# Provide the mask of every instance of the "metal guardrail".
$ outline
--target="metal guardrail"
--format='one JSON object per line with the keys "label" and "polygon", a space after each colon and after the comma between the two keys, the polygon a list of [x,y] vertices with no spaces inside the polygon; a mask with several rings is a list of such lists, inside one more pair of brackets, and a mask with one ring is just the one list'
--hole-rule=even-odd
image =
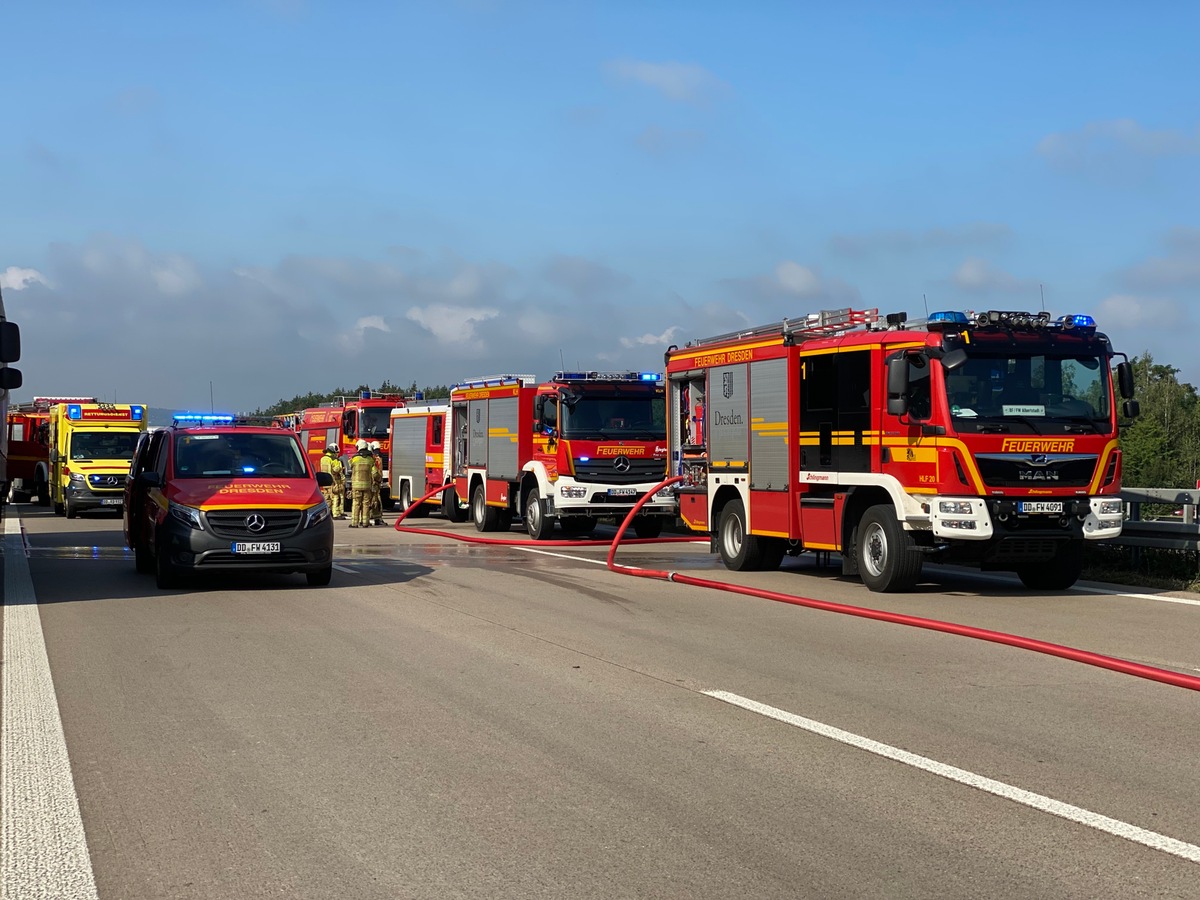
{"label": "metal guardrail", "polygon": [[[1128,488],[1121,491],[1120,497],[1127,504],[1128,514],[1124,522],[1121,535],[1106,542],[1136,548],[1144,547],[1200,551],[1200,525],[1196,520],[1196,511],[1200,501],[1200,490],[1191,490],[1160,488]],[[1183,514],[1177,521],[1160,519],[1142,520],[1142,507],[1144,503],[1167,504],[1182,507]]]}

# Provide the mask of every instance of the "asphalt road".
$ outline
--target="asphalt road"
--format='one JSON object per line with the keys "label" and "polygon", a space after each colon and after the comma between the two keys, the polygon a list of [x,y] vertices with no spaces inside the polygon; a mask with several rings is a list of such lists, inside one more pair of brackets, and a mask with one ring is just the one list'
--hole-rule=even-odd
{"label": "asphalt road", "polygon": [[[1200,696],[1191,691],[993,643],[610,572],[600,564],[606,549],[489,547],[380,528],[352,532],[340,521],[333,585],[309,589],[301,576],[202,581],[168,592],[135,571],[115,517],[61,519],[34,505],[12,506],[5,541],[3,883],[6,897],[197,898],[348,898],[1197,897],[1200,891],[1200,784],[1194,759],[1200,738]],[[1056,596],[1031,596],[1012,578],[927,568],[931,580],[911,594],[877,595],[806,558],[786,560],[780,572],[733,575],[702,545],[674,543],[621,550],[622,562],[1008,632],[1194,674],[1200,673],[1200,596],[1079,589]],[[418,524],[475,536],[473,528],[432,518]],[[39,645],[53,680],[39,680]],[[57,721],[66,756],[53,755]]]}

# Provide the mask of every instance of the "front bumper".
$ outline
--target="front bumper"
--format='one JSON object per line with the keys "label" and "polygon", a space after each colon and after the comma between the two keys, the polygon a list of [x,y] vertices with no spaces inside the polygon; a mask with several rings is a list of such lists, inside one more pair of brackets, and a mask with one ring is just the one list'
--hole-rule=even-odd
{"label": "front bumper", "polygon": [[[631,493],[612,493],[610,489],[587,484],[571,483],[563,484],[559,483],[547,499],[547,514],[562,516],[586,515],[599,517],[610,516],[625,516],[646,494],[646,487],[635,487]],[[674,494],[668,490],[663,490],[640,508],[639,515],[654,516],[675,516],[677,504]]]}
{"label": "front bumper", "polygon": [[[332,520],[328,517],[316,525],[308,528],[297,527],[289,532],[258,535],[215,532],[202,513],[204,529],[196,529],[168,516],[161,528],[160,539],[163,543],[156,552],[166,552],[171,565],[183,571],[212,572],[306,573],[323,569],[331,564],[333,557],[334,529]],[[278,552],[260,553],[242,553],[233,551],[235,543],[278,542],[280,546]]]}
{"label": "front bumper", "polygon": [[[969,497],[934,496],[928,499],[930,524],[934,537],[940,540],[988,541],[998,538],[1052,536],[1067,536],[1089,540],[1102,540],[1119,536],[1122,525],[1122,512],[1120,499],[1113,497],[1069,498],[1048,498],[1062,507],[1053,512],[1023,512],[1021,500]],[[1027,503],[1046,502],[1029,497]]]}
{"label": "front bumper", "polygon": [[67,484],[64,494],[65,499],[75,510],[85,510],[105,508],[120,511],[123,504],[123,487],[93,490],[84,483],[72,481]]}

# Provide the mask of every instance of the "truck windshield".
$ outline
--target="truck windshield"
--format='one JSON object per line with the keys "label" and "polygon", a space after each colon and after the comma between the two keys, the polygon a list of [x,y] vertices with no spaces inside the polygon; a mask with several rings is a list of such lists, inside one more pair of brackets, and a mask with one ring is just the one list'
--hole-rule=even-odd
{"label": "truck windshield", "polygon": [[124,460],[132,460],[140,432],[129,431],[119,432],[77,432],[70,437],[70,459],[75,460],[115,459]]}
{"label": "truck windshield", "polygon": [[176,436],[175,455],[175,475],[181,478],[208,478],[258,476],[268,478],[308,478],[308,470],[298,443],[293,433],[281,431],[277,434],[231,433],[185,433]]}
{"label": "truck windshield", "polygon": [[632,440],[665,441],[665,397],[644,394],[602,395],[584,392],[575,403],[563,402],[560,429],[563,436],[569,438],[596,438],[601,439],[622,438]]}
{"label": "truck windshield", "polygon": [[365,408],[360,410],[359,437],[366,439],[375,438],[373,439],[387,438],[390,421],[390,415],[391,407]]}
{"label": "truck windshield", "polygon": [[1074,430],[1107,433],[1110,429],[1110,384],[1107,358],[1101,355],[1034,354],[984,350],[976,347],[966,349],[969,355],[966,363],[945,373],[946,394],[952,421],[957,431],[1044,433]]}

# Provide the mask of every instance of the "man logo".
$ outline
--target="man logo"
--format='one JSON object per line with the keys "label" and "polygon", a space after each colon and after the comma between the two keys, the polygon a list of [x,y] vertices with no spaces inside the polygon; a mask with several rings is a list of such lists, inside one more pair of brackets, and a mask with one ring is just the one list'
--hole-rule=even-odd
{"label": "man logo", "polygon": [[722,375],[722,391],[724,398],[728,399],[732,398],[734,394],[733,373],[731,372],[724,372]]}

